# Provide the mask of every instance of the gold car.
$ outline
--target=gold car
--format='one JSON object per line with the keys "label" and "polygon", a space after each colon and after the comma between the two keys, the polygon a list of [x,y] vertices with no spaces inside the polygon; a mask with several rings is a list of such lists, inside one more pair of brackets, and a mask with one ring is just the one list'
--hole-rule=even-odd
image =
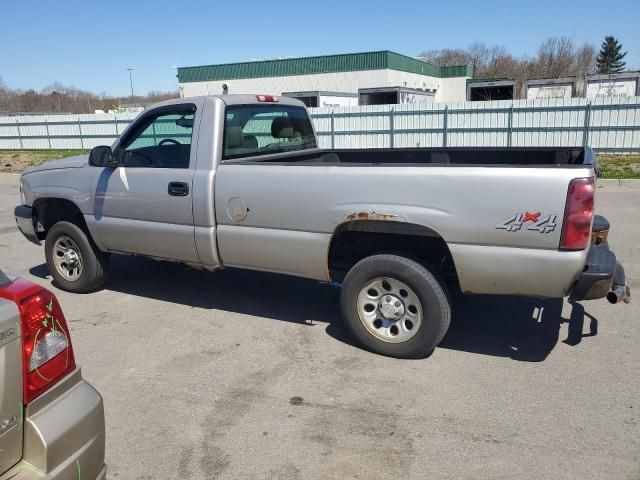
{"label": "gold car", "polygon": [[80,368],[76,365],[69,331],[59,303],[53,293],[26,280],[9,278],[0,270],[0,480],[60,479],[71,480],[103,480],[107,475],[104,461],[105,439],[104,409],[101,395],[83,379]]}

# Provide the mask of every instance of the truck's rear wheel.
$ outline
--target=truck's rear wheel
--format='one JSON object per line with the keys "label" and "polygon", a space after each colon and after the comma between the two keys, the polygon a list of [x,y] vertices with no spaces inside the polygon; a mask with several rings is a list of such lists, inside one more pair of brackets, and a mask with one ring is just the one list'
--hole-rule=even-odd
{"label": "truck's rear wheel", "polygon": [[445,335],[450,322],[450,306],[446,293],[438,280],[427,268],[412,260],[394,255],[376,255],[360,260],[347,274],[343,283],[341,298],[342,313],[347,326],[355,338],[370,350],[380,354],[400,358],[423,358],[429,356]]}
{"label": "truck's rear wheel", "polygon": [[47,231],[45,246],[45,256],[48,267],[55,281],[62,289],[73,292],[82,293],[97,289],[106,281],[108,264],[108,255],[100,251],[91,240],[85,231],[74,223],[63,221],[57,223]]}

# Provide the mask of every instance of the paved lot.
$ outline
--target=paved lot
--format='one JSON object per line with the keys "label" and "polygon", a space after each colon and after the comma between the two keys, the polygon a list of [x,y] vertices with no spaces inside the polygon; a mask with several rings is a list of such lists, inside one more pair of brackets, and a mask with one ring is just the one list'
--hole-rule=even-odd
{"label": "paved lot", "polygon": [[[602,300],[571,306],[565,302],[503,297],[457,297],[452,329],[430,360],[398,361],[369,354],[352,345],[339,321],[337,288],[308,281],[242,271],[203,273],[182,266],[137,258],[114,257],[112,280],[104,291],[88,295],[67,294],[52,287],[41,248],[26,242],[13,226],[12,210],[18,199],[16,175],[0,175],[0,267],[49,287],[59,296],[69,322],[77,358],[86,376],[105,396],[107,428],[107,458],[111,479],[376,479],[380,478],[499,479],[639,479],[640,470],[640,188],[606,187],[598,190],[598,209],[612,221],[611,244],[624,262],[636,300],[630,305],[612,306]],[[536,319],[535,307],[544,307],[540,320]]]}

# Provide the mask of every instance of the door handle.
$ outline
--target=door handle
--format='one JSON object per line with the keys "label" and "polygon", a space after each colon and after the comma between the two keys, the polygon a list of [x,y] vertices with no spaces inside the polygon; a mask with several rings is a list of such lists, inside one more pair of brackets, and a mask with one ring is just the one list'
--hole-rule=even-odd
{"label": "door handle", "polygon": [[184,182],[170,182],[168,185],[168,194],[172,196],[187,196],[189,192],[189,185]]}

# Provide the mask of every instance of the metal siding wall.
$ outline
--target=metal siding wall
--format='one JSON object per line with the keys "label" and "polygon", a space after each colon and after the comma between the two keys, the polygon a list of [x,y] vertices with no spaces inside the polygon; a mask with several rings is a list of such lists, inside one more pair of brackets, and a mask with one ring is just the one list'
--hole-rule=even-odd
{"label": "metal siding wall", "polygon": [[381,148],[390,147],[389,139],[390,119],[386,106],[364,106],[362,107],[343,107],[334,109],[334,125],[335,139],[334,148]]}
{"label": "metal siding wall", "polygon": [[[621,153],[640,153],[640,97],[619,98],[613,97],[590,100],[582,98],[453,103],[449,104],[419,104],[324,108],[310,109],[321,147],[330,148],[440,147],[444,146],[455,147],[531,147],[582,146],[586,143],[596,150]],[[98,145],[111,144],[137,114],[0,117],[0,149],[88,149]]]}
{"label": "metal siding wall", "polygon": [[222,84],[228,84],[230,94],[246,93],[250,94],[261,93],[269,93],[280,95],[284,92],[307,91],[317,90],[321,91],[346,92],[357,93],[358,89],[363,88],[394,86],[423,89],[436,89],[435,101],[444,103],[451,101],[464,101],[466,97],[466,77],[439,78],[413,73],[390,69],[363,71],[323,73],[309,75],[295,75],[279,77],[250,78],[236,79],[225,79],[213,81],[191,82],[181,84],[182,91],[184,96],[213,95],[222,94]]}
{"label": "metal siding wall", "polygon": [[466,102],[466,84],[468,77],[453,77],[451,78],[445,78],[439,79],[439,86],[436,93],[436,102],[441,103]]}
{"label": "metal siding wall", "polygon": [[329,107],[322,108],[317,108],[312,110],[316,116],[313,121],[318,139],[319,148],[332,148],[331,140],[332,122],[332,118],[331,120],[332,112],[336,109]]}
{"label": "metal siding wall", "polygon": [[572,99],[552,99],[526,100],[514,102],[512,146],[532,147],[539,146],[569,146],[582,145],[584,137],[585,116],[587,103],[584,99],[574,98]]}
{"label": "metal siding wall", "polygon": [[0,117],[0,149],[18,149],[22,148],[22,144],[19,138],[21,132],[16,121],[17,117]]}
{"label": "metal siding wall", "polygon": [[[595,129],[590,134],[589,143],[597,143],[600,147],[612,150],[621,149],[637,149],[640,142],[640,112],[636,105],[638,97],[630,97],[626,100],[614,97],[593,99],[591,110],[591,126]],[[617,129],[609,129],[609,125],[616,125]]]}
{"label": "metal siding wall", "polygon": [[[294,75],[290,76],[238,79],[185,83],[181,85],[185,97],[201,95],[216,95],[222,93],[222,84],[227,84],[230,94],[245,94],[267,93],[280,95],[284,92],[309,91],[317,90],[324,91],[357,93],[358,89],[374,86],[390,86],[390,76],[392,71],[388,69],[348,72],[321,73],[310,75]],[[410,83],[415,74],[394,72],[401,76],[402,80]]]}
{"label": "metal siding wall", "polygon": [[118,113],[116,114],[87,114],[65,115],[33,116],[0,117],[0,149],[90,149],[99,145],[110,145],[138,114],[132,113]]}
{"label": "metal siding wall", "polygon": [[394,147],[437,147],[442,145],[443,139],[444,115],[445,105],[439,104],[422,104],[416,105],[409,104],[394,106]]}
{"label": "metal siding wall", "polygon": [[[626,99],[613,98],[599,99],[591,103],[583,98],[477,102],[451,104],[370,106],[344,109],[310,109],[320,137],[320,145],[327,148],[332,147],[331,116],[333,110],[334,124],[334,148],[436,147],[531,147],[582,146],[586,143],[596,150],[624,153],[640,153],[640,96]],[[391,118],[393,118],[393,134],[391,130]],[[588,120],[588,132],[585,127]]]}

